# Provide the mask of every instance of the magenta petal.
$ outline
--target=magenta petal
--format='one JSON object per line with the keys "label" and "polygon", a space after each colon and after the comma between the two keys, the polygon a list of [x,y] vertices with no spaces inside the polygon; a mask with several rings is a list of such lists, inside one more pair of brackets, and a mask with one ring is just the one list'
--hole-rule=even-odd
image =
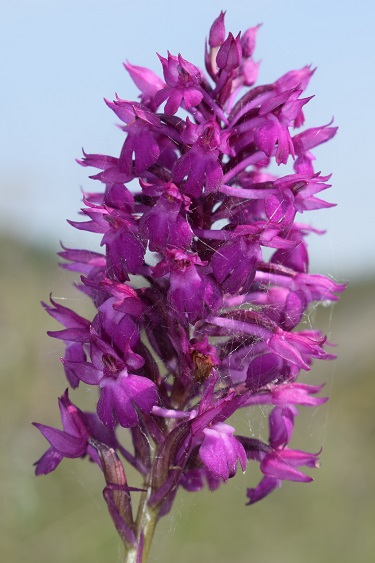
{"label": "magenta petal", "polygon": [[58,453],[65,457],[71,457],[69,458],[79,457],[85,453],[86,447],[86,440],[82,438],[70,435],[61,430],[57,429],[37,423],[33,423],[40,431]]}
{"label": "magenta petal", "polygon": [[64,357],[63,362],[65,374],[70,385],[73,389],[78,387],[80,379],[77,376],[74,368],[70,370],[68,363],[72,361],[73,366],[77,366],[78,363],[84,363],[86,360],[86,356],[83,347],[82,343],[76,342],[67,343]]}
{"label": "magenta petal", "polygon": [[271,155],[276,143],[277,138],[279,133],[280,127],[277,121],[267,121],[254,131],[254,138],[257,145],[259,149],[263,151],[267,156]]}
{"label": "magenta petal", "polygon": [[200,490],[204,487],[202,471],[198,469],[193,469],[183,474],[181,481],[181,486],[186,490],[190,492],[195,492]]}
{"label": "magenta petal", "polygon": [[313,454],[299,450],[284,449],[282,452],[282,457],[286,463],[290,464],[289,465],[298,467],[302,465],[309,467],[317,468],[319,467],[318,454]]}
{"label": "magenta petal", "polygon": [[165,113],[169,115],[174,115],[177,111],[179,108],[183,98],[183,93],[179,90],[175,91],[171,91],[173,92],[169,95],[169,98],[165,106]]}
{"label": "magenta petal", "polygon": [[233,435],[235,429],[227,424],[219,423],[205,429],[203,442],[200,448],[199,453],[201,459],[205,465],[214,475],[218,476],[225,481],[229,478],[235,475],[238,461],[240,463],[243,471],[245,470],[247,461],[245,450],[242,445]]}
{"label": "magenta petal", "polygon": [[225,26],[224,22],[225,12],[221,11],[218,17],[214,21],[210,29],[208,42],[210,47],[214,48],[220,46],[224,42],[225,38]]}
{"label": "magenta petal", "polygon": [[130,75],[132,79],[135,84],[141,91],[144,94],[151,97],[159,90],[164,87],[164,82],[151,70],[147,68],[139,66],[133,65],[127,62],[124,66]]}
{"label": "magenta petal", "polygon": [[194,88],[190,88],[185,91],[184,96],[184,104],[187,110],[190,110],[191,108],[196,106],[202,101],[203,95],[202,93]]}
{"label": "magenta petal", "polygon": [[42,302],[42,304],[47,312],[56,320],[62,324],[67,328],[73,328],[88,329],[90,324],[88,320],[85,319],[70,309],[61,305],[55,301],[51,297],[50,299],[53,306],[52,307]]}
{"label": "magenta petal", "polygon": [[256,266],[260,256],[260,246],[256,243],[248,243],[245,238],[240,236],[234,240],[230,241],[219,248],[212,258],[212,267],[215,277],[225,293],[235,293],[240,290],[245,291],[249,290],[254,279],[256,271]]}
{"label": "magenta petal", "polygon": [[134,375],[125,376],[121,376],[121,384],[126,390],[126,392],[130,398],[131,402],[144,413],[149,414],[158,401],[158,396],[156,384],[145,377]]}
{"label": "magenta petal", "polygon": [[295,468],[301,465],[307,465],[313,467],[317,467],[317,456],[313,454],[309,454],[295,450],[281,450],[266,456],[261,462],[260,467],[263,473],[269,477],[277,479],[301,482],[311,482],[313,479],[299,471]]}
{"label": "magenta petal", "polygon": [[116,278],[120,281],[125,281],[128,277],[128,273],[137,274],[140,267],[142,266],[145,252],[145,247],[138,237],[134,234],[129,225],[125,225],[114,231],[108,231],[104,236],[101,243],[107,246],[107,275],[111,278]]}
{"label": "magenta petal", "polygon": [[306,364],[297,348],[293,346],[291,342],[286,340],[283,336],[274,334],[270,339],[268,343],[269,347],[281,357],[306,370],[310,370],[309,366]]}
{"label": "magenta petal", "polygon": [[271,353],[257,355],[254,359],[250,360],[247,373],[247,386],[254,389],[259,388],[275,380],[281,373],[283,365],[283,359],[278,355]]}
{"label": "magenta petal", "polygon": [[273,194],[267,197],[265,201],[265,208],[266,214],[268,218],[272,223],[279,224],[282,222],[286,222],[289,223],[293,221],[296,212],[293,205],[293,196],[290,194],[284,194],[279,192],[278,194]]}
{"label": "magenta petal", "polygon": [[264,498],[277,488],[281,486],[281,480],[270,477],[264,477],[260,482],[256,488],[247,488],[247,496],[249,500],[248,505],[254,504],[256,502]]}
{"label": "magenta petal", "polygon": [[63,396],[58,399],[59,408],[60,412],[60,416],[63,428],[65,433],[84,439],[86,441],[88,434],[83,413],[69,400],[68,390],[66,390]]}
{"label": "magenta petal", "polygon": [[289,404],[298,404],[308,406],[318,406],[327,402],[328,398],[324,397],[313,397],[310,395],[320,391],[323,386],[313,386],[305,384],[291,383],[275,388],[272,394],[274,404],[278,404],[282,405]]}
{"label": "magenta petal", "polygon": [[181,205],[181,201],[172,197],[168,194],[163,194],[159,199],[155,206],[145,213],[142,217],[140,221],[139,227],[141,235],[144,240],[149,240],[149,247],[151,251],[162,251],[167,248],[171,247],[182,248],[189,248],[193,237],[193,233],[189,224],[180,213]]}
{"label": "magenta petal", "polygon": [[284,447],[290,442],[294,428],[294,418],[298,412],[295,407],[284,407],[280,408],[274,408],[269,417],[270,435],[270,445],[274,448]]}
{"label": "magenta petal", "polygon": [[35,464],[36,468],[35,469],[35,475],[45,475],[53,471],[59,464],[62,460],[63,456],[52,447],[51,446]]}
{"label": "magenta petal", "polygon": [[62,362],[66,370],[75,377],[87,384],[92,385],[98,385],[102,376],[102,372],[95,368],[91,363],[85,362],[80,362],[70,361],[63,358]]}
{"label": "magenta petal", "polygon": [[113,405],[113,396],[112,391],[109,385],[107,385],[102,387],[100,394],[99,400],[97,404],[97,413],[100,420],[109,428],[114,430],[117,420],[116,414]]}
{"label": "magenta petal", "polygon": [[101,393],[98,405],[98,414],[103,423],[110,428],[114,428],[116,422],[118,421],[120,425],[127,428],[138,425],[138,416],[137,409],[149,414],[158,401],[158,396],[157,389],[154,383],[145,377],[133,375],[126,375],[124,374],[119,376],[117,380],[109,378],[104,378],[101,382]]}
{"label": "magenta petal", "polygon": [[311,482],[313,479],[307,476],[293,467],[290,466],[284,463],[279,459],[275,456],[273,457],[268,457],[263,461],[262,461],[260,466],[263,473],[270,477],[274,479],[287,480],[301,482]]}
{"label": "magenta petal", "polygon": [[241,60],[242,52],[239,35],[235,39],[232,33],[229,33],[227,38],[221,46],[218,52],[216,59],[217,66],[227,72],[233,70],[239,66]]}
{"label": "magenta petal", "polygon": [[58,331],[47,331],[47,334],[52,337],[60,339],[71,342],[87,342],[89,335],[89,328],[71,328]]}
{"label": "magenta petal", "polygon": [[261,25],[256,25],[258,26],[247,29],[242,36],[241,39],[242,52],[243,56],[247,58],[252,56],[254,52],[256,43],[256,36],[257,32]]}

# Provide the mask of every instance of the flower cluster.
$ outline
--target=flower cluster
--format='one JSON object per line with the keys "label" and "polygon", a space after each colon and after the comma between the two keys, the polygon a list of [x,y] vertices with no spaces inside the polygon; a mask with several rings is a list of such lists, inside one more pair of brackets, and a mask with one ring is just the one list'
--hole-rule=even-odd
{"label": "flower cluster", "polygon": [[[289,448],[298,405],[317,406],[327,400],[316,396],[321,387],[296,382],[301,370],[309,371],[313,359],[332,359],[324,349],[325,339],[317,330],[297,328],[309,306],[321,301],[335,301],[344,287],[322,275],[309,274],[306,237],[314,229],[295,220],[298,213],[332,206],[315,195],[329,187],[329,177],[315,171],[312,149],[333,137],[337,130],[329,124],[294,133],[304,122],[304,107],[311,98],[302,96],[314,71],[309,67],[287,73],[271,84],[255,86],[259,65],[253,60],[257,26],[240,35],[226,34],[223,11],[211,26],[205,56],[207,75],[180,55],[160,56],[164,80],[147,68],[124,64],[141,93],[139,102],[117,99],[105,102],[121,121],[126,138],[118,157],[85,153],[79,164],[100,170],[91,178],[104,184],[104,191],[84,194],[83,222],[70,222],[75,228],[101,234],[103,253],[64,248],[60,255],[66,261],[62,267],[82,273],[80,290],[91,298],[97,313],[90,321],[51,299],[45,310],[65,327],[49,334],[65,342],[66,349],[62,361],[69,384],[74,389],[81,383],[98,387],[97,413],[84,413],[71,403],[67,391],[59,401],[63,430],[36,425],[52,446],[36,464],[36,474],[52,472],[63,457],[73,458],[87,455],[102,468],[107,482],[105,497],[115,524],[128,547],[139,547],[145,539],[131,515],[130,494],[120,456],[142,473],[146,494],[143,505],[159,517],[168,512],[179,486],[195,492],[207,484],[213,490],[253,460],[259,462],[263,478],[257,486],[247,490],[248,505],[258,501],[286,480],[310,482],[301,466],[317,467],[318,455]],[[258,405],[270,405],[268,441],[237,434],[227,420],[237,411]],[[115,430],[120,426],[129,428],[134,448],[131,452],[119,443]],[[268,170],[274,160],[279,166],[292,162],[294,171],[278,178]]]}

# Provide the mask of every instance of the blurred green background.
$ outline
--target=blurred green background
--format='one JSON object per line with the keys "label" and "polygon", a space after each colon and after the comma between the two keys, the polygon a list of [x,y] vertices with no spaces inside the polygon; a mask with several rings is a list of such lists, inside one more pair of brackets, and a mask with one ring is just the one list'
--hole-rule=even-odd
{"label": "blurred green background", "polygon": [[[372,561],[375,553],[374,415],[375,305],[374,296],[375,280],[352,282],[339,303],[328,307],[319,306],[305,318],[306,326],[312,323],[325,331],[331,341],[338,343],[336,361],[315,364],[305,379],[312,383],[327,381],[325,391],[331,400],[318,409],[301,409],[292,446],[317,452],[322,445],[321,468],[313,472],[316,481],[310,484],[287,483],[265,500],[251,507],[246,507],[246,487],[254,484],[258,475],[256,466],[249,465],[245,475],[239,474],[215,493],[179,494],[172,513],[159,524],[150,558],[150,562],[196,561],[278,563],[317,562],[366,563]],[[57,298],[66,298],[66,304],[84,313],[88,306],[72,286],[73,275],[58,268],[54,254],[2,237],[0,244],[1,277],[0,332],[1,366],[1,457],[0,466],[1,512],[0,561],[7,563],[83,563],[122,562],[122,550],[101,495],[103,481],[98,468],[86,461],[65,459],[55,472],[45,477],[35,478],[32,465],[46,449],[46,442],[30,424],[34,420],[56,426],[60,425],[56,399],[64,390],[66,385],[59,359],[62,350],[59,342],[46,336],[45,331],[57,325],[40,307],[40,299],[47,300],[50,292]],[[267,431],[265,414],[259,409],[253,411],[251,420],[244,412],[236,421],[240,428],[255,435]],[[95,399],[94,389],[83,387],[70,395],[81,405],[92,406]]]}

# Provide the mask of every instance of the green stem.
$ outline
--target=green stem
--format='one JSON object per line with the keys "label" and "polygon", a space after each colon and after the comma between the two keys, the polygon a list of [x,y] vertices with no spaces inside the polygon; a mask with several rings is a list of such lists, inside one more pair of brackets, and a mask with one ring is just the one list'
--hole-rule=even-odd
{"label": "green stem", "polygon": [[[151,494],[151,488],[149,487],[146,491],[142,493],[138,509],[136,527],[137,544],[140,544],[141,535],[143,532],[143,544],[142,563],[146,563],[150,549],[153,536],[158,519],[158,509],[151,508],[148,504],[148,500]],[[127,550],[125,557],[124,563],[137,563],[138,547],[132,547]]]}

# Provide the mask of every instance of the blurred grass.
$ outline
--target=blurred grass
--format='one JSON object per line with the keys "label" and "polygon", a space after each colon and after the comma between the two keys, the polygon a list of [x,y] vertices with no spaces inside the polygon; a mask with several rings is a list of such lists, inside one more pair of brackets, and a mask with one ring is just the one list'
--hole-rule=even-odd
{"label": "blurred grass", "polygon": [[[339,343],[336,362],[316,363],[305,380],[313,383],[327,381],[325,391],[331,397],[329,403],[318,409],[301,409],[292,446],[317,452],[322,445],[321,469],[313,472],[316,481],[308,485],[287,483],[267,499],[252,507],[245,507],[245,488],[255,483],[258,471],[250,464],[245,475],[239,474],[215,493],[179,494],[172,514],[159,524],[150,561],[167,563],[196,561],[278,563],[316,562],[367,563],[372,560],[375,549],[375,495],[374,472],[375,459],[374,374],[375,347],[374,334],[375,303],[374,298],[375,281],[352,284],[336,306],[315,308],[304,320],[308,328],[312,322],[327,333],[331,341]],[[59,359],[62,350],[59,342],[47,337],[44,332],[57,326],[40,307],[40,300],[47,300],[51,290],[56,297],[66,297],[68,305],[83,312],[87,306],[71,285],[73,277],[57,268],[55,256],[3,237],[0,242],[1,290],[0,317],[1,383],[1,447],[0,470],[1,509],[0,560],[9,563],[82,563],[121,562],[122,550],[101,496],[103,485],[101,476],[95,465],[79,460],[64,460],[57,470],[50,476],[35,478],[32,464],[46,450],[46,442],[30,424],[33,420],[60,426],[56,399],[64,390],[66,385]],[[265,415],[260,408],[253,420],[243,413],[237,417],[236,425],[255,434],[267,430]],[[79,395],[78,404],[94,405],[95,390],[83,387],[72,397]]]}

